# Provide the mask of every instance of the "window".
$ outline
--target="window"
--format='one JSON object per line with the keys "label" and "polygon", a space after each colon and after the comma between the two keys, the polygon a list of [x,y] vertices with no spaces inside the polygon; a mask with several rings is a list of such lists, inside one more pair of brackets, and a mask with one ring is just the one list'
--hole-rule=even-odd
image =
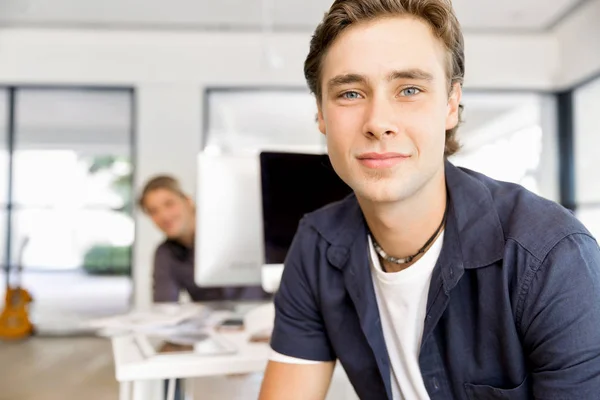
{"label": "window", "polygon": [[543,97],[532,94],[475,94],[466,92],[463,98],[465,109],[463,117],[464,121],[458,132],[458,138],[462,146],[461,150],[451,158],[455,165],[465,167],[482,173],[496,179],[520,184],[533,192],[557,201],[553,188],[557,184],[555,148],[547,143],[553,143],[556,139],[550,124],[543,120],[545,103]]}
{"label": "window", "polygon": [[600,240],[600,206],[595,207],[583,207],[576,210],[576,215],[580,220],[587,228],[597,240]]}
{"label": "window", "polygon": [[9,110],[8,91],[5,89],[0,89],[0,264],[2,267],[2,274],[7,265],[7,259],[6,248],[8,228],[8,205],[9,175],[10,171],[9,166],[9,138],[8,134]]}
{"label": "window", "polygon": [[597,155],[597,151],[600,147],[600,121],[597,114],[600,109],[600,78],[579,88],[574,91],[574,142],[576,214],[597,239],[600,239],[600,160]]}
{"label": "window", "polygon": [[[0,94],[0,160],[2,164],[0,182],[0,223],[4,228],[9,217],[12,222],[11,229],[0,232],[0,254],[9,266],[23,265],[21,282],[36,300],[31,317],[39,329],[49,332],[56,329],[64,333],[81,326],[81,320],[90,317],[126,312],[130,305],[131,281],[131,249],[134,238],[134,222],[132,216],[132,92],[127,90],[24,88],[12,88]],[[9,113],[14,115],[13,129],[5,129]],[[13,145],[9,153],[7,144],[10,138]],[[8,92],[12,93],[12,102],[7,102]],[[10,242],[10,253],[6,254],[7,242]],[[12,177],[9,186],[8,173],[10,169]],[[10,152],[12,164],[8,163]]]}
{"label": "window", "polygon": [[315,121],[317,110],[314,96],[306,90],[279,90],[275,89],[237,90],[209,90],[207,96],[208,124],[205,135],[204,151],[258,152],[262,150],[313,152],[325,152],[325,140]]}
{"label": "window", "polygon": [[33,269],[62,269],[71,270],[86,266],[86,255],[93,251],[97,255],[103,247],[109,264],[113,253],[126,253],[127,257],[119,256],[119,265],[106,265],[108,269],[128,269],[130,265],[129,252],[122,249],[131,247],[133,241],[134,227],[130,212],[132,199],[130,145],[130,97],[128,92],[69,90],[21,89],[16,92],[16,121],[14,167],[14,209],[12,239],[12,262],[17,263],[18,249],[26,236],[30,239],[23,256],[23,267]]}

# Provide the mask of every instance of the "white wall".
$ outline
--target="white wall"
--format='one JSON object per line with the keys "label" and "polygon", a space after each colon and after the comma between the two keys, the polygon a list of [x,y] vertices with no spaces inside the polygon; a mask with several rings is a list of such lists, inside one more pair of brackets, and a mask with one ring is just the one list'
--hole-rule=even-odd
{"label": "white wall", "polygon": [[[137,133],[136,166],[134,181],[136,193],[140,191],[144,181],[155,174],[172,173],[180,180],[183,188],[191,194],[195,191],[196,170],[195,159],[196,153],[200,146],[201,106],[202,97],[195,86],[183,84],[147,83],[139,87],[136,92]],[[148,305],[151,299],[151,273],[154,250],[161,237],[148,218],[138,209],[135,214],[136,226],[136,239],[133,253],[134,269],[133,267],[135,305]]]}
{"label": "white wall", "polygon": [[[305,87],[302,69],[310,34],[278,34],[266,40],[261,34],[178,33],[12,29],[1,29],[0,34],[0,84],[21,83],[92,85],[122,85],[135,87],[137,100],[137,145],[135,183],[138,190],[146,179],[156,173],[171,173],[179,177],[190,192],[194,191],[194,179],[202,125],[202,91],[206,86],[279,85]],[[509,36],[495,35],[467,35],[467,88],[485,88],[546,90],[552,88],[559,73],[559,44],[551,33]],[[134,253],[135,305],[148,305],[151,299],[150,284],[152,252],[160,236],[145,217],[138,213],[136,217],[137,231]],[[281,68],[270,68],[264,56],[266,43],[281,61]]]}
{"label": "white wall", "polygon": [[466,76],[465,89],[498,89],[503,90],[512,89],[551,90],[555,84],[560,65],[558,49],[558,40],[551,34],[504,35],[479,34],[475,35],[465,35]]}
{"label": "white wall", "polygon": [[600,72],[600,0],[593,0],[587,2],[568,18],[555,28],[554,33],[559,41],[559,53],[561,62],[560,73],[557,79],[557,86],[561,88],[567,88]]}
{"label": "white wall", "polygon": [[[282,84],[304,86],[302,67],[308,49],[309,33],[277,34],[268,39],[259,34],[162,32],[141,32],[10,29],[1,29],[0,34],[0,82],[37,83],[138,84],[148,82],[178,82],[194,85],[244,85]],[[510,88],[543,89],[551,88],[558,70],[558,44],[551,34],[528,35],[469,35],[465,37],[467,52],[468,88]],[[264,55],[267,45],[283,61],[280,69],[269,69]]]}

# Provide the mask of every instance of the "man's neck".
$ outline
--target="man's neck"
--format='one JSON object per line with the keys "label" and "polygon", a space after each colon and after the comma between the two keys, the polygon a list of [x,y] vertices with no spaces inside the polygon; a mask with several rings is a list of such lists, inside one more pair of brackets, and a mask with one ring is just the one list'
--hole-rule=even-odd
{"label": "man's neck", "polygon": [[[377,242],[387,254],[395,257],[402,258],[415,255],[435,233],[443,219],[446,207],[446,187],[443,169],[441,173],[437,175],[414,195],[397,203],[376,204],[363,201],[359,201],[370,231]],[[413,262],[418,261],[416,257]],[[404,267],[409,267],[407,263]]]}

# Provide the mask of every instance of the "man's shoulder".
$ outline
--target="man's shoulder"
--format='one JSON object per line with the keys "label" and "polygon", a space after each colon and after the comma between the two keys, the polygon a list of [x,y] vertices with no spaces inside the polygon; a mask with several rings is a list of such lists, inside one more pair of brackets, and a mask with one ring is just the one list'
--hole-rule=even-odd
{"label": "man's shoulder", "polygon": [[[366,245],[366,234],[363,214],[353,193],[345,198],[327,205],[304,215],[300,221],[295,235],[286,257],[286,263],[301,264],[306,268],[320,270],[326,259],[334,265],[341,266],[347,258],[358,237],[364,237]],[[364,231],[365,235],[361,236]]]}
{"label": "man's shoulder", "polygon": [[354,194],[351,194],[343,199],[329,204],[304,215],[299,224],[299,231],[307,235],[310,231],[315,237],[320,237],[332,244],[342,232],[351,228],[362,222],[362,213]]}
{"label": "man's shoulder", "polygon": [[489,191],[503,230],[505,239],[514,241],[537,258],[543,259],[551,249],[563,239],[574,234],[592,235],[575,216],[572,211],[555,202],[538,195],[518,184],[496,180],[482,174],[473,171],[462,169],[483,185]]}

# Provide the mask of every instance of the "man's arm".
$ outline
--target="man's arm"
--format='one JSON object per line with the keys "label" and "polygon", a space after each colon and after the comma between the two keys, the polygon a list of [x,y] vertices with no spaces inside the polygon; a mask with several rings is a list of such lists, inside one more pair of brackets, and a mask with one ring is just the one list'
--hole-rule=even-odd
{"label": "man's arm", "polygon": [[292,400],[320,400],[325,399],[330,385],[335,363],[336,362],[324,362],[312,364],[296,364],[270,361],[267,367],[261,389],[259,400],[277,400],[281,399]]}
{"label": "man's arm", "polygon": [[521,323],[521,330],[523,337],[523,347],[527,354],[532,369],[533,395],[539,399],[597,399],[600,386],[600,250],[595,240],[584,234],[574,234],[563,239],[553,248],[539,266],[530,279],[526,279],[523,292],[525,293]]}
{"label": "man's arm", "polygon": [[165,252],[166,249],[159,247],[156,252],[154,259],[153,282],[153,301],[157,303],[162,302],[177,302],[179,299],[179,293],[180,289],[179,286],[172,275],[170,267],[170,261],[168,256]]}
{"label": "man's arm", "polygon": [[321,400],[325,398],[330,384],[336,358],[328,337],[318,301],[316,285],[318,265],[315,265],[315,244],[311,238],[312,231],[303,227],[302,221],[287,256],[279,288],[274,298],[275,312],[275,319],[271,342],[271,346],[275,353],[268,365],[263,382],[260,399]]}

